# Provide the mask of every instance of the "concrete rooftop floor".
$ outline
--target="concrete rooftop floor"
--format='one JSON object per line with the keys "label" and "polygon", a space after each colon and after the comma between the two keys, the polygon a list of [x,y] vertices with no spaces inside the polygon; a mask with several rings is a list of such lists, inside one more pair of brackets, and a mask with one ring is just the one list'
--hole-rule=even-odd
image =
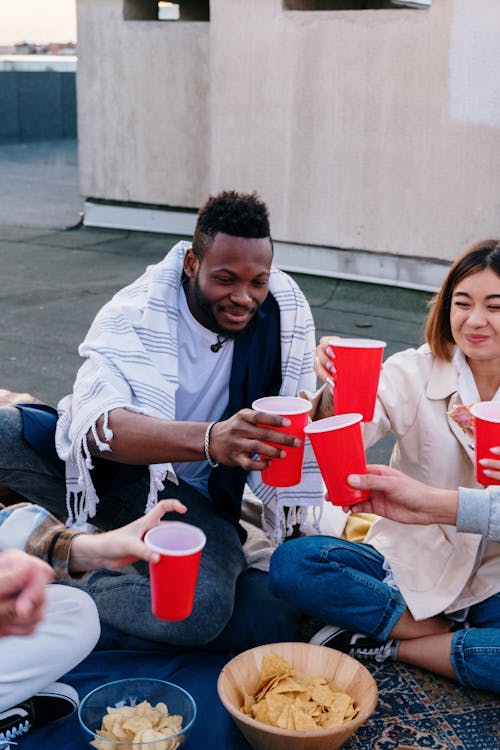
{"label": "concrete rooftop floor", "polygon": [[[78,192],[77,145],[72,141],[0,145],[0,258],[2,273],[0,296],[0,343],[2,355],[0,361],[0,388],[36,394],[42,400],[54,404],[71,389],[75,373],[81,361],[76,350],[95,314],[114,292],[137,277],[147,265],[158,261],[180,237],[162,234],[89,228],[80,225],[84,202]],[[317,329],[317,337],[328,333],[382,339],[387,342],[386,355],[422,343],[429,293],[311,275],[292,274],[310,303]],[[389,437],[368,452],[369,461],[386,462],[392,441]]]}

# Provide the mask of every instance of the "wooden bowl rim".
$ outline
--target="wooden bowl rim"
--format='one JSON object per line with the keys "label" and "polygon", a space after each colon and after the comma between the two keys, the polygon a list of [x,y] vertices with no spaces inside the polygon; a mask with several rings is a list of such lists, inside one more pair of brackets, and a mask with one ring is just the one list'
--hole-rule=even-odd
{"label": "wooden bowl rim", "polygon": [[[236,655],[225,664],[221,670],[217,682],[217,691],[220,699],[226,709],[235,720],[240,721],[252,728],[280,736],[290,736],[301,738],[332,736],[348,729],[356,729],[364,723],[373,713],[378,703],[379,693],[377,684],[373,676],[363,664],[349,655],[337,650],[322,645],[298,642],[280,642],[251,648]],[[326,649],[330,652],[334,652],[348,660],[355,662],[356,666],[366,673],[373,687],[373,691],[369,706],[359,713],[351,720],[335,727],[313,730],[302,730],[284,729],[272,726],[256,720],[244,713],[226,698],[222,685],[225,674],[230,665],[246,654],[265,648],[287,646],[295,644],[316,649]]]}

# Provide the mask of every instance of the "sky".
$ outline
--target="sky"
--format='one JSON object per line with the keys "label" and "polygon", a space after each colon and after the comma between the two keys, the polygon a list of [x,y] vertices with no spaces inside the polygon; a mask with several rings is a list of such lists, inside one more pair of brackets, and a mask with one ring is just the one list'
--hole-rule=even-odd
{"label": "sky", "polygon": [[17,42],[24,41],[39,43],[76,41],[76,0],[0,0],[0,45],[11,45]]}

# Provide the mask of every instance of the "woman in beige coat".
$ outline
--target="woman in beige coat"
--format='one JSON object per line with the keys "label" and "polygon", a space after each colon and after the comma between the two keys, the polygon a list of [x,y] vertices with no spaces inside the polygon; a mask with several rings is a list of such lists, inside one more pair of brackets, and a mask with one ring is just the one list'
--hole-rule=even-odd
{"label": "woman in beige coat", "polygon": [[[310,537],[289,541],[275,552],[271,561],[270,589],[316,619],[342,627],[326,626],[313,640],[346,650],[357,657],[392,658],[412,663],[477,687],[500,690],[500,546],[478,534],[460,533],[452,525],[405,525],[381,518],[372,525],[364,544],[324,536]],[[480,241],[466,250],[451,268],[433,304],[426,327],[426,345],[394,355],[383,365],[374,420],[364,428],[368,446],[390,430],[397,438],[390,464],[417,479],[437,487],[477,487],[473,474],[473,444],[470,436],[448,415],[453,406],[500,398],[500,239]],[[330,360],[327,340],[321,339],[315,371],[325,380],[335,377],[334,363]],[[317,401],[316,419],[332,412],[331,392],[327,384]],[[489,462],[490,471],[499,462]]]}

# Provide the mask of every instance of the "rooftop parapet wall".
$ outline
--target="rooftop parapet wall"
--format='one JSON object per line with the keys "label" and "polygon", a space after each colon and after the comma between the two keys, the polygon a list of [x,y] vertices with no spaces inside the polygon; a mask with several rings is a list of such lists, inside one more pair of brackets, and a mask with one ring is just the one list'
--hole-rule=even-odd
{"label": "rooftop parapet wall", "polygon": [[496,32],[500,25],[500,4],[485,0],[433,0],[429,9],[396,8],[342,11],[287,10],[282,0],[210,0],[210,22],[124,21],[122,0],[78,0],[79,60],[78,77],[81,193],[89,198],[160,206],[197,207],[211,193],[223,188],[256,189],[270,206],[273,234],[280,242],[311,247],[350,249],[412,258],[451,260],[467,244],[482,237],[500,234],[500,92],[499,85],[500,53]]}
{"label": "rooftop parapet wall", "polygon": [[76,138],[76,94],[75,85],[76,57],[65,57],[41,55],[20,55],[0,56],[0,142],[16,142]]}

